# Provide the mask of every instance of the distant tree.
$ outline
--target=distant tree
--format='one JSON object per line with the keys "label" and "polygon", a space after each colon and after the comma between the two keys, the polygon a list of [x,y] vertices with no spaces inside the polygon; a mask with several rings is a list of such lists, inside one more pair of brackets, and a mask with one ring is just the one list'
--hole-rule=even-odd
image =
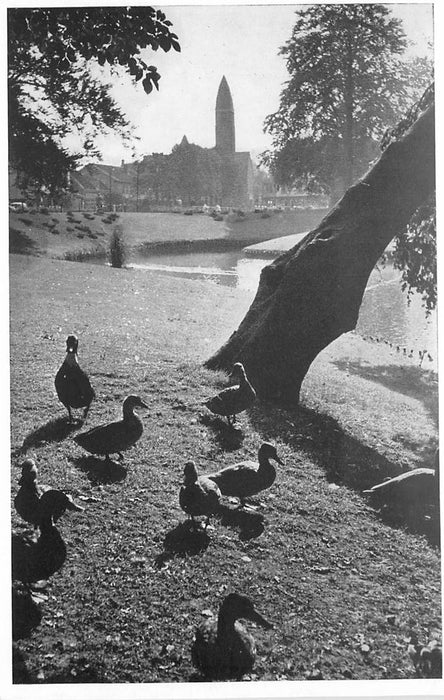
{"label": "distant tree", "polygon": [[174,146],[171,153],[168,157],[171,178],[175,197],[181,199],[185,203],[190,204],[199,202],[202,196],[217,200],[222,195],[222,180],[224,175],[222,159],[215,149],[206,149],[194,144],[190,143],[184,138],[181,143]]}
{"label": "distant tree", "polygon": [[172,185],[170,168],[169,163],[169,156],[162,153],[154,153],[143,159],[139,173],[139,186],[142,196],[148,197],[149,200],[154,200],[158,205],[163,199],[171,200],[173,196],[172,191]]}
{"label": "distant tree", "polygon": [[42,152],[48,146],[48,160],[55,147],[59,148],[59,165],[66,159],[66,169],[70,165],[67,152],[63,147],[63,137],[76,130],[81,136],[82,144],[80,155],[99,156],[93,144],[97,134],[112,130],[127,140],[131,135],[131,127],[124,114],[111,95],[110,85],[101,78],[100,67],[107,65],[111,72],[126,70],[135,82],[140,82],[148,95],[158,85],[160,77],[155,66],[147,65],[140,51],[146,49],[180,50],[177,36],[170,30],[171,24],[162,11],[140,6],[136,7],[22,8],[8,8],[8,91],[10,134],[9,143],[9,157],[11,165],[25,174],[34,165],[23,157],[23,142],[34,142]]}
{"label": "distant tree", "polygon": [[431,64],[427,59],[399,60],[408,45],[400,20],[393,18],[389,9],[382,4],[353,4],[344,5],[330,4],[311,6],[297,12],[297,19],[290,38],[280,51],[285,58],[290,77],[281,94],[279,110],[265,119],[265,128],[274,138],[272,150],[263,154],[263,163],[269,167],[278,185],[301,185],[310,190],[325,192],[334,201],[367,169],[370,161],[378,156],[378,144],[386,127],[395,124],[411,103],[418,98],[431,80]]}
{"label": "distant tree", "polygon": [[[435,192],[432,192],[426,201],[422,203],[414,213],[405,231],[401,232],[395,239],[393,259],[394,266],[402,272],[402,288],[407,291],[409,301],[415,291],[421,295],[427,316],[436,306],[437,302],[436,225],[436,201]],[[384,151],[393,141],[402,137],[418,118],[422,111],[434,103],[434,87],[432,83],[420,98],[408,111],[396,126],[387,130],[382,140],[381,146]]]}

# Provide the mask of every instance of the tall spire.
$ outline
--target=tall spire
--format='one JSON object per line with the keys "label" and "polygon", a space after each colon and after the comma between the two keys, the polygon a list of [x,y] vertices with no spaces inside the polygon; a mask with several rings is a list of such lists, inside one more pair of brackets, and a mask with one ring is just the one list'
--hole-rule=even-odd
{"label": "tall spire", "polygon": [[219,86],[216,102],[216,149],[222,153],[230,154],[235,152],[235,140],[234,109],[231,93],[225,76],[223,76]]}

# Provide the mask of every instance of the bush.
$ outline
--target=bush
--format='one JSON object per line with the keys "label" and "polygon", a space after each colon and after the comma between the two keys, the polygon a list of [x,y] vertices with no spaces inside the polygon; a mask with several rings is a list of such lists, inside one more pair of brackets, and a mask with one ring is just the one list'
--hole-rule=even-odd
{"label": "bush", "polygon": [[85,234],[81,233],[79,233],[75,235],[80,239],[83,239],[85,236]]}
{"label": "bush", "polygon": [[77,225],[74,227],[78,230],[89,234],[91,231],[90,227],[86,225]]}
{"label": "bush", "polygon": [[90,232],[89,234],[88,232],[88,236],[92,239],[97,239],[97,235],[94,233]]}
{"label": "bush", "polygon": [[49,215],[49,209],[47,207],[41,206],[39,212],[40,210],[40,213],[45,215]]}
{"label": "bush", "polygon": [[125,262],[126,256],[126,248],[123,239],[123,230],[120,225],[116,225],[113,230],[110,240],[109,249],[109,254],[111,266],[117,268],[122,268]]}
{"label": "bush", "polygon": [[66,231],[69,232],[73,232],[74,230],[74,228],[70,226],[66,226]]}

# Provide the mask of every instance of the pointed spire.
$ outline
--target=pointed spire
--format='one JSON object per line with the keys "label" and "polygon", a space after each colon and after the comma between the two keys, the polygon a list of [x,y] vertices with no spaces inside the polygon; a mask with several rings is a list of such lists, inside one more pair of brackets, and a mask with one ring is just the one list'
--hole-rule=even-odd
{"label": "pointed spire", "polygon": [[219,86],[216,102],[216,149],[220,152],[226,154],[230,154],[235,152],[235,139],[234,110],[232,96],[225,76],[223,76]]}
{"label": "pointed spire", "polygon": [[184,135],[181,141],[180,145],[183,146],[188,146],[189,144],[189,142],[186,136],[187,135]]}

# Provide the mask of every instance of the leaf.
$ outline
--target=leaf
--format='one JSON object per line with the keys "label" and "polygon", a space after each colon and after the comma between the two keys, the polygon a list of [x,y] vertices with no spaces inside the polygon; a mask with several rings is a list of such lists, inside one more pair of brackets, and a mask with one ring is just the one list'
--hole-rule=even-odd
{"label": "leaf", "polygon": [[152,92],[153,87],[151,83],[151,80],[149,75],[147,75],[142,82],[143,87],[146,93],[149,94]]}

